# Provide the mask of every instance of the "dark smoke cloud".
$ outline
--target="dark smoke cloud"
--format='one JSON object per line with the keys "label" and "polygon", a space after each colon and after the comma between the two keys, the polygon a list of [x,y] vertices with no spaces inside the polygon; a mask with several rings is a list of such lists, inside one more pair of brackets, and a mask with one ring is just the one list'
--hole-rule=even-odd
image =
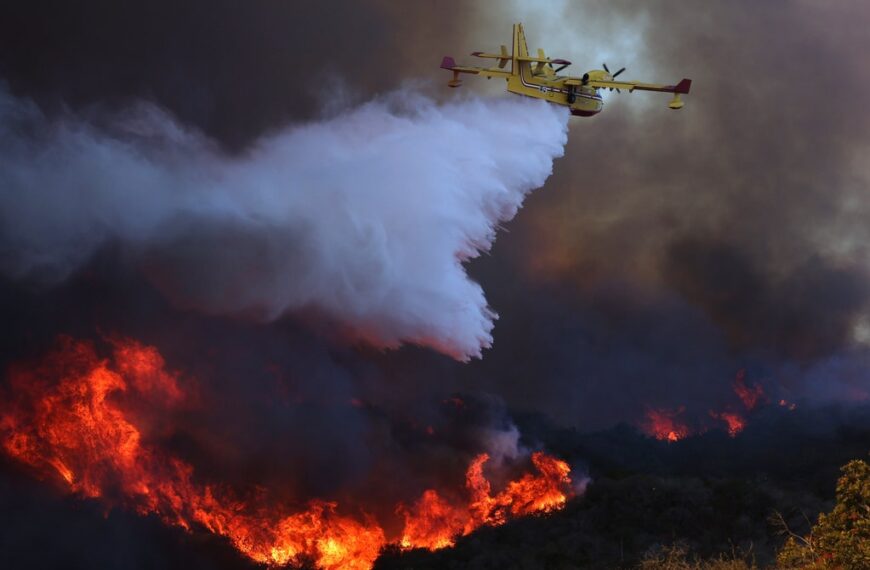
{"label": "dark smoke cloud", "polygon": [[[868,205],[860,197],[866,176],[858,156],[866,142],[866,120],[861,96],[870,80],[858,59],[867,46],[856,22],[867,22],[867,8],[855,3],[823,8],[804,3],[768,3],[763,6],[729,2],[709,4],[700,9],[642,7],[642,46],[627,65],[627,76],[667,80],[691,76],[695,83],[686,108],[678,114],[662,112],[664,100],[637,94],[609,97],[606,111],[593,121],[574,122],[569,154],[587,159],[557,171],[550,194],[541,197],[542,208],[522,221],[547,234],[539,247],[555,251],[547,267],[565,270],[580,282],[601,275],[677,290],[726,330],[735,344],[791,355],[823,356],[848,342],[850,328],[863,313],[866,275],[865,227],[860,220]],[[596,23],[582,19],[586,7],[572,5],[563,15],[582,30]],[[758,332],[759,321],[774,313],[780,316]],[[723,297],[731,298],[735,311],[722,310]],[[624,17],[617,7],[608,11],[608,18]],[[625,22],[637,21],[638,15],[624,15]],[[740,318],[751,310],[758,319]]]}
{"label": "dark smoke cloud", "polygon": [[[694,87],[682,112],[669,112],[658,94],[608,94],[605,112],[590,120],[574,119],[567,153],[543,192],[534,196],[488,258],[470,266],[501,315],[489,361],[457,370],[413,349],[385,366],[422,379],[449,390],[472,383],[502,395],[517,405],[558,411],[564,421],[604,423],[636,415],[645,400],[674,404],[683,399],[721,400],[738,368],[799,393],[837,395],[865,393],[862,369],[867,335],[865,253],[866,176],[860,160],[866,129],[861,96],[870,81],[858,55],[865,50],[866,8],[858,2],[823,8],[806,3],[715,2],[704,6],[565,3],[537,5],[478,2],[252,4],[241,12],[229,3],[177,7],[161,2],[131,7],[90,4],[74,12],[63,3],[42,2],[5,6],[0,66],[15,93],[33,97],[51,113],[66,104],[106,126],[104,105],[151,99],[229,148],[242,152],[253,140],[289,120],[317,116],[328,103],[368,97],[410,77],[445,79],[436,66],[439,56],[495,47],[508,40],[512,21],[524,21],[530,45],[574,61],[573,71],[600,66],[600,60],[628,68],[627,77],[654,81],[693,77]],[[466,89],[498,92],[501,84],[469,81]],[[401,397],[388,389],[372,389],[386,399]],[[343,88],[334,91],[328,77],[340,77]],[[541,323],[530,335],[528,323]]]}
{"label": "dark smoke cloud", "polygon": [[829,355],[849,342],[855,320],[865,307],[870,287],[865,270],[860,267],[836,267],[831,260],[814,256],[784,275],[769,275],[753,261],[751,255],[719,241],[711,245],[701,239],[692,240],[675,241],[668,249],[663,272],[666,282],[690,302],[702,306],[724,330],[732,344],[740,348],[761,346],[766,347],[784,357],[804,361]]}
{"label": "dark smoke cloud", "polygon": [[82,110],[96,103],[122,106],[144,98],[171,110],[176,116],[213,136],[230,149],[240,149],[259,136],[294,119],[309,118],[322,111],[325,103],[335,104],[346,96],[337,79],[364,93],[395,88],[402,79],[387,66],[379,63],[386,54],[399,52],[383,8],[377,4],[347,1],[251,2],[242,9],[233,1],[156,2],[124,3],[97,0],[78,7],[62,1],[41,0],[33,3],[5,3],[0,12],[0,70],[16,92],[34,97],[50,110],[69,105]]}

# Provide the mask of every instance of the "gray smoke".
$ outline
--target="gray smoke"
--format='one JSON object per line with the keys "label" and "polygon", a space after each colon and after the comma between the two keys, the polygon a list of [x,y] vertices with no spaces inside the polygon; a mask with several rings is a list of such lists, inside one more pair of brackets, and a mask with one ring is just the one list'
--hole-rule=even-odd
{"label": "gray smoke", "polygon": [[340,322],[352,336],[386,348],[407,342],[430,346],[463,361],[491,345],[494,318],[480,286],[468,278],[462,263],[489,249],[499,225],[513,218],[527,193],[543,184],[566,143],[568,114],[562,109],[536,101],[512,98],[490,100],[466,99],[440,105],[412,92],[400,92],[323,121],[290,127],[263,139],[241,157],[226,157],[207,137],[184,128],[159,109],[145,104],[114,118],[111,128],[99,129],[76,117],[49,121],[32,105],[1,91],[0,96],[0,271],[11,277],[51,284],[61,282],[105,245],[119,245],[177,305],[211,314],[242,316],[269,322],[293,311],[313,310]]}

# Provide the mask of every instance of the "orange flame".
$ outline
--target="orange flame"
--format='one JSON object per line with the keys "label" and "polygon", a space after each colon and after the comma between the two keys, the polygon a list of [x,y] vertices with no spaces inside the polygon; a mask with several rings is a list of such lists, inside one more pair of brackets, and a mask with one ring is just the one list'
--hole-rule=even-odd
{"label": "orange flame", "polygon": [[[164,371],[164,362],[156,349],[128,340],[115,340],[112,361],[99,359],[92,344],[63,338],[61,350],[35,370],[14,370],[10,381],[19,398],[0,415],[3,448],[12,456],[44,473],[56,472],[74,493],[91,498],[101,497],[124,504],[142,514],[155,513],[168,523],[189,529],[196,523],[230,540],[243,554],[260,563],[286,564],[312,558],[323,569],[369,569],[385,541],[381,528],[336,514],[334,503],[312,501],[306,510],[291,515],[283,512],[286,508],[273,508],[269,514],[233,497],[230,492],[213,485],[194,483],[192,466],[143,443],[141,431],[129,420],[122,406],[125,392],[138,399],[160,400],[166,406],[176,405],[184,398],[176,375]],[[51,379],[59,377],[60,381],[51,386]]]}
{"label": "orange flame", "polygon": [[[648,409],[645,414],[645,421],[640,424],[646,434],[657,439],[672,442],[688,437],[692,432],[686,423],[678,417],[685,411],[685,407],[681,406],[675,410],[661,409]],[[766,402],[767,397],[761,384],[754,384],[750,388],[746,383],[746,371],[742,369],[737,372],[733,385],[733,389],[747,411],[752,412],[759,403]],[[747,417],[739,412],[734,411],[729,407],[720,412],[709,410],[710,417],[724,422],[727,426],[728,434],[733,437],[742,432],[748,422]],[[782,400],[779,405],[783,406],[788,405],[790,409],[794,409],[794,405]]]}
{"label": "orange flame", "polygon": [[685,407],[681,406],[675,410],[661,409],[647,409],[645,416],[646,420],[642,426],[643,430],[650,436],[663,441],[674,442],[685,438],[690,435],[691,431],[686,423],[678,417],[685,411]]}
{"label": "orange flame", "polygon": [[454,538],[463,534],[470,519],[468,510],[455,506],[440,496],[435,490],[430,489],[425,491],[421,497],[410,509],[401,505],[397,508],[397,512],[403,515],[405,520],[404,530],[399,543],[403,548],[423,548],[434,550],[450,546],[454,543]]}
{"label": "orange flame", "polygon": [[739,413],[730,411],[716,412],[711,410],[709,413],[710,416],[726,423],[729,436],[734,437],[742,431],[746,424],[746,419]]}
{"label": "orange flame", "polygon": [[[165,371],[165,363],[156,349],[131,340],[112,340],[113,358],[100,360],[93,344],[63,337],[59,350],[34,369],[14,369],[9,373],[13,397],[5,398],[0,414],[0,444],[7,454],[30,466],[43,476],[57,475],[58,481],[76,494],[125,506],[143,514],[154,513],[167,523],[191,530],[195,525],[227,538],[238,550],[256,562],[273,565],[300,564],[310,560],[324,570],[368,570],[387,541],[383,530],[372,517],[363,513],[359,519],[340,514],[335,502],[311,500],[303,510],[266,503],[263,496],[244,500],[224,486],[195,482],[192,466],[146,442],[149,435],[133,422],[129,402],[145,401],[168,408],[182,404],[186,398],[177,374]],[[411,509],[400,508],[406,523],[399,545],[435,549],[451,545],[455,537],[470,532],[482,524],[500,524],[508,514],[515,516],[562,507],[568,497],[570,482],[568,464],[538,452],[531,457],[539,474],[527,474],[493,497],[481,470],[488,457],[484,454],[477,457],[467,472],[467,487],[472,499],[466,506],[453,506],[429,489]]]}
{"label": "orange flame", "polygon": [[400,543],[403,547],[427,548],[433,550],[452,545],[458,535],[466,535],[483,525],[497,526],[503,524],[510,518],[560,509],[571,495],[570,468],[567,463],[540,452],[532,453],[532,461],[538,474],[526,473],[520,479],[509,482],[505,489],[493,496],[490,481],[483,475],[483,468],[490,456],[485,453],[478,455],[468,468],[466,475],[466,486],[471,499],[467,505],[454,505],[444,499],[434,490],[427,490],[413,508],[400,507],[399,512],[405,516],[405,528]]}
{"label": "orange flame", "polygon": [[742,402],[748,411],[752,411],[758,403],[766,400],[766,396],[762,386],[759,384],[754,384],[751,388],[747,386],[745,381],[746,371],[742,369],[737,373],[733,386],[735,392]]}

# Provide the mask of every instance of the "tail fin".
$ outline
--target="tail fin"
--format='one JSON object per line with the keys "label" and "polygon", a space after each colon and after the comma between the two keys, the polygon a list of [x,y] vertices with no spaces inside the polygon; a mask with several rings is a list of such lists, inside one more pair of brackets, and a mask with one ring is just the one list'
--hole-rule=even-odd
{"label": "tail fin", "polygon": [[454,60],[451,56],[444,56],[440,66],[443,69],[449,70],[453,72],[453,77],[448,83],[448,87],[455,88],[461,86],[462,82],[459,77],[461,70]]}
{"label": "tail fin", "polygon": [[516,75],[520,74],[520,66],[529,66],[531,65],[527,62],[516,61],[518,57],[528,57],[528,50],[523,28],[522,24],[518,23],[513,25],[512,66],[512,74]]}
{"label": "tail fin", "polygon": [[528,57],[529,54],[522,24],[514,24],[513,35],[513,52],[516,57]]}
{"label": "tail fin", "polygon": [[444,56],[441,63],[440,68],[450,70],[457,66],[455,61],[452,57],[448,56]]}
{"label": "tail fin", "polygon": [[674,88],[674,93],[681,93],[688,94],[690,90],[692,81],[689,79],[682,79]]}

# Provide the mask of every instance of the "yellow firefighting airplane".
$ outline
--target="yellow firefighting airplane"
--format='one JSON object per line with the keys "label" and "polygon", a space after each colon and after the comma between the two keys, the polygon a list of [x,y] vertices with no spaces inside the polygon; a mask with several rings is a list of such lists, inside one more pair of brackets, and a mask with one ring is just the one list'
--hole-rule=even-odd
{"label": "yellow firefighting airplane", "polygon": [[[605,63],[602,70],[592,70],[579,77],[564,76],[557,74],[571,64],[567,60],[546,58],[543,49],[538,49],[537,58],[529,55],[522,24],[514,24],[513,29],[513,42],[510,54],[505,45],[501,46],[499,55],[473,51],[472,56],[498,60],[498,68],[458,66],[452,57],[447,56],[442,59],[441,68],[453,71],[453,79],[447,84],[454,88],[463,84],[458,75],[464,73],[481,75],[488,78],[501,77],[506,79],[509,92],[541,99],[570,108],[572,115],[593,116],[603,109],[603,102],[599,90],[604,88],[633,91],[638,90],[674,93],[668,105],[671,109],[681,109],[684,104],[679,95],[690,93],[691,79],[684,79],[675,85],[661,85],[614,79],[626,69],[620,69],[612,74]],[[504,70],[510,61],[510,70]]]}

